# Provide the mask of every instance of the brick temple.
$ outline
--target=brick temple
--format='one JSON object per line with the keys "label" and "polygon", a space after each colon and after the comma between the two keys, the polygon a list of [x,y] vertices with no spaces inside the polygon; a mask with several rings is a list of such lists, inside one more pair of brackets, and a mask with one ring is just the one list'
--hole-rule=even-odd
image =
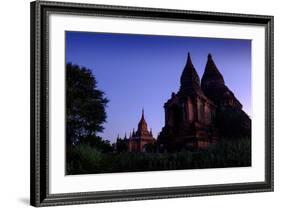
{"label": "brick temple", "polygon": [[[251,131],[251,121],[247,114],[242,109],[242,105],[235,96],[233,92],[225,85],[224,79],[213,60],[211,54],[208,55],[207,61],[204,73],[200,85],[200,79],[192,62],[190,54],[188,53],[187,61],[180,78],[180,90],[176,93],[173,92],[170,99],[164,104],[165,118],[165,125],[159,135],[157,142],[160,149],[171,151],[191,148],[194,149],[206,149],[209,145],[218,141],[222,132],[226,134],[229,132],[220,131],[228,124],[226,121],[228,120],[221,116],[228,112],[237,117],[238,125],[234,124],[234,128],[238,129],[234,133],[246,132],[244,133],[248,135]],[[231,130],[228,131],[232,134]]]}
{"label": "brick temple", "polygon": [[[142,113],[140,121],[139,120],[137,131],[133,130],[128,139],[125,133],[125,137],[122,139],[118,136],[116,144],[118,150],[119,149],[126,150],[130,152],[146,152],[147,150],[147,145],[156,143],[156,139],[154,138],[153,137],[152,129],[151,128],[149,132],[148,130],[147,123],[145,119],[144,112],[144,110],[142,110]],[[123,144],[123,148],[122,146]],[[121,149],[120,147],[121,145]]]}
{"label": "brick temple", "polygon": [[211,54],[208,54],[206,66],[201,81],[192,62],[190,54],[188,52],[187,61],[180,78],[180,86],[177,93],[173,92],[170,97],[164,105],[165,120],[165,124],[158,136],[157,141],[153,138],[152,131],[148,131],[147,124],[144,117],[144,110],[139,122],[137,131],[133,131],[127,139],[126,134],[124,139],[117,137],[116,148],[122,151],[137,152],[145,152],[148,144],[157,144],[157,151],[179,151],[185,149],[206,149],[211,144],[217,143],[219,139],[232,137],[251,136],[251,120],[247,114],[242,110],[242,105],[231,90],[226,85],[223,77],[216,65]]}

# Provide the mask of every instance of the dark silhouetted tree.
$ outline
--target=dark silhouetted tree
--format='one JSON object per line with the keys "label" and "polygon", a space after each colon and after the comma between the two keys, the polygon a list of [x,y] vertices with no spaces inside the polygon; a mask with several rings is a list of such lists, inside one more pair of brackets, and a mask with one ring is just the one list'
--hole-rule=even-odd
{"label": "dark silhouetted tree", "polygon": [[[83,140],[89,143],[93,140],[93,143],[100,143],[101,138],[97,138],[96,134],[103,131],[103,127],[102,125],[106,120],[106,115],[105,108],[108,101],[104,94],[101,90],[97,89],[97,82],[95,78],[90,69],[69,63],[66,66],[66,97],[67,113],[66,111],[67,127],[66,133],[67,135],[67,145],[75,145],[83,142]],[[99,141],[94,141],[96,139]]]}
{"label": "dark silhouetted tree", "polygon": [[119,152],[127,152],[128,150],[128,146],[127,142],[123,139],[118,138],[116,142],[116,151]]}

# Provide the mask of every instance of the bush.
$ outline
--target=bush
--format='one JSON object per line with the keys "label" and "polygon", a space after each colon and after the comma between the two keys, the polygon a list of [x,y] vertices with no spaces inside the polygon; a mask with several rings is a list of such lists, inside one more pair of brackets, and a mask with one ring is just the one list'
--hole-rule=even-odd
{"label": "bush", "polygon": [[210,168],[239,167],[251,166],[251,139],[246,137],[239,139],[233,139],[223,138],[219,143],[212,145],[206,150],[202,150],[188,151],[186,150],[175,153],[157,153],[149,152],[143,153],[117,152],[111,152],[105,153],[100,151],[85,144],[71,148],[67,153],[67,174],[75,174],[104,173],[121,172],[144,171],[169,170],[187,169]]}
{"label": "bush", "polygon": [[100,170],[100,164],[103,157],[102,153],[86,144],[82,144],[71,148],[70,147],[67,153],[67,174],[85,174],[94,172],[98,170]]}

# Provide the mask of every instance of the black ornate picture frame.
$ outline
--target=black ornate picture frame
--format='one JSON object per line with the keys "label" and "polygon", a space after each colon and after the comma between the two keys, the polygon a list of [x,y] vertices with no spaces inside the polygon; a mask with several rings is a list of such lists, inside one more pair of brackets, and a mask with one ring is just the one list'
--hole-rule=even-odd
{"label": "black ornate picture frame", "polygon": [[[76,204],[109,202],[153,199],[199,196],[209,195],[230,194],[273,191],[273,114],[273,16],[223,13],[177,10],[132,7],[69,3],[40,1],[31,2],[31,145],[31,173],[30,177],[31,181],[31,201],[31,205],[36,206],[69,205]],[[49,98],[50,83],[49,76],[49,31],[49,17],[53,14],[94,17],[95,16],[116,18],[139,19],[181,22],[209,23],[250,26],[261,26],[265,28],[264,52],[265,64],[264,69],[265,91],[265,122],[265,133],[264,137],[265,145],[264,153],[265,157],[265,181],[259,181],[240,183],[211,184],[183,186],[164,187],[127,189],[117,190],[91,191],[68,193],[50,193],[50,167],[49,118],[50,109]]]}

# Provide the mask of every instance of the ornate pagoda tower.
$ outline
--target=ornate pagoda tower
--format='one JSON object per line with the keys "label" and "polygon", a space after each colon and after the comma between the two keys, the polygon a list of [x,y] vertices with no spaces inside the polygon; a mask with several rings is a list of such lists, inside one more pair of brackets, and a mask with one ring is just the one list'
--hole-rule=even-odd
{"label": "ornate pagoda tower", "polygon": [[149,132],[148,130],[147,123],[144,116],[144,110],[142,110],[142,113],[141,118],[138,124],[138,128],[136,132],[135,132],[134,128],[132,133],[131,133],[129,138],[127,139],[128,143],[128,151],[131,152],[146,152],[146,148],[147,144],[153,144],[156,142],[155,138],[153,138],[152,130],[151,128]]}
{"label": "ornate pagoda tower", "polygon": [[187,61],[182,73],[180,80],[180,88],[177,94],[173,92],[170,99],[164,104],[165,114],[165,125],[160,133],[158,138],[159,148],[169,151],[178,151],[187,148],[207,148],[210,143],[216,142],[217,136],[217,132],[214,126],[214,119],[216,111],[216,106],[203,92],[200,85],[200,80],[192,61],[189,52],[188,54]]}
{"label": "ornate pagoda tower", "polygon": [[138,152],[146,152],[147,150],[147,145],[156,143],[156,139],[154,137],[153,139],[152,129],[149,130],[151,131],[148,131],[147,124],[144,117],[144,110],[142,110],[142,113],[141,118],[139,122],[137,131],[136,132],[134,128],[132,134],[131,132],[129,137],[128,139],[125,134],[125,136],[122,140],[118,135],[116,143],[118,151]]}

